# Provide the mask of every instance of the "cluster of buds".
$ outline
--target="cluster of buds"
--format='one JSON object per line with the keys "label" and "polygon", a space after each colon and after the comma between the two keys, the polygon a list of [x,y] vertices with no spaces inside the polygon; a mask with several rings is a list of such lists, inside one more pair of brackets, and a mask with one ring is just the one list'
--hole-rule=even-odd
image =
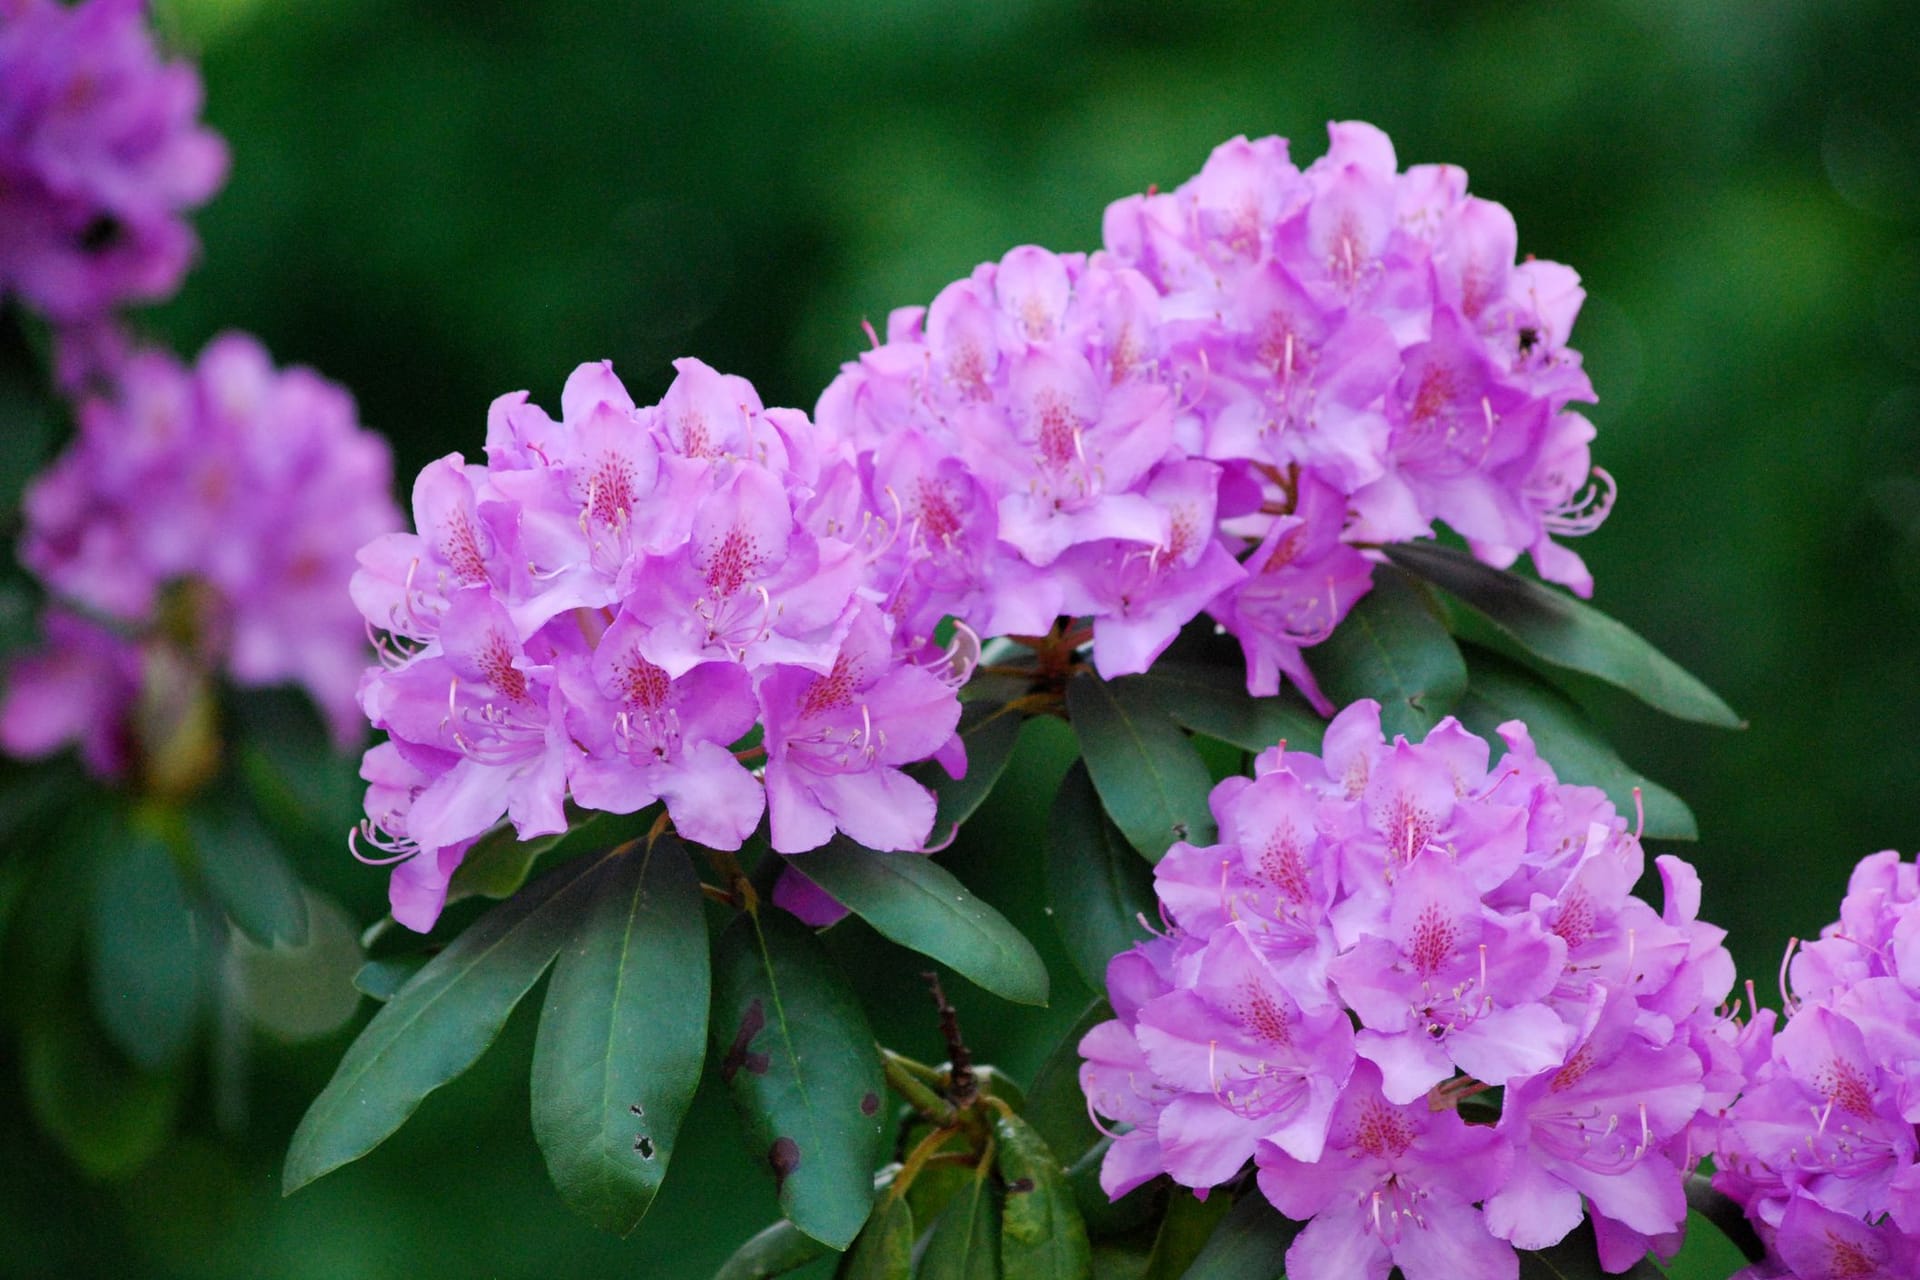
{"label": "cluster of buds", "polygon": [[1210,797],[1222,842],[1174,846],[1155,869],[1166,933],[1114,958],[1107,977],[1115,1017],[1083,1040],[1081,1080],[1094,1110],[1125,1125],[1106,1155],[1101,1185],[1115,1197],[1159,1174],[1201,1190],[1229,1181],[1251,1160],[1262,1192],[1286,1216],[1309,1223],[1288,1252],[1287,1275],[1316,1280],[1401,1270],[1412,1280],[1513,1277],[1516,1248],[1542,1249],[1566,1237],[1589,1206],[1605,1263],[1618,1271],[1656,1247],[1671,1253],[1685,1219],[1683,1175],[1696,1163],[1699,1131],[1740,1086],[1732,1024],[1716,1013],[1735,978],[1721,930],[1697,920],[1699,881],[1687,863],[1662,856],[1663,912],[1632,894],[1645,862],[1638,837],[1599,790],[1559,783],[1517,721],[1500,727],[1506,753],[1490,765],[1490,745],[1447,718],[1419,744],[1383,741],[1376,703],[1357,702],[1332,721],[1320,756],[1272,748],[1257,759],[1254,777],[1222,781]]}
{"label": "cluster of buds", "polygon": [[367,717],[391,738],[367,754],[367,843],[397,863],[390,892],[396,920],[424,930],[439,914],[449,877],[474,839],[505,815],[523,839],[566,829],[565,799],[587,809],[628,814],[660,800],[684,837],[716,849],[736,849],[767,815],[773,848],[786,854],[820,847],[838,830],[877,850],[921,848],[934,822],[935,800],[901,766],[935,757],[953,774],[964,770],[956,690],[973,665],[967,639],[944,651],[896,626],[872,577],[896,533],[865,508],[857,458],[798,411],[764,408],[750,384],[687,359],[659,405],[637,407],[606,362],[580,366],[565,385],[559,422],[518,394],[498,398],[490,410],[485,465],[447,456],[422,471],[412,495],[417,532],[388,535],[363,549],[351,593],[368,622],[384,634],[384,665],[369,671],[359,694]]}

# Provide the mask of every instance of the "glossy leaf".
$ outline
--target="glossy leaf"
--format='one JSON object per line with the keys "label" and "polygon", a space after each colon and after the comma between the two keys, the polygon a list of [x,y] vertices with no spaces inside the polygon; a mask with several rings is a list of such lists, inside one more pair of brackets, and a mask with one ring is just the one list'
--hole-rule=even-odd
{"label": "glossy leaf", "polygon": [[1519,1251],[1519,1280],[1606,1280],[1610,1276],[1622,1277],[1626,1280],[1665,1280],[1664,1272],[1644,1257],[1622,1273],[1608,1273],[1600,1264],[1593,1229],[1589,1222],[1584,1221],[1558,1244],[1541,1251]]}
{"label": "glossy leaf", "polygon": [[1467,729],[1490,739],[1498,725],[1513,719],[1524,721],[1541,757],[1551,764],[1561,781],[1601,787],[1624,814],[1634,813],[1633,789],[1640,788],[1646,818],[1645,835],[1658,839],[1697,840],[1697,826],[1690,810],[1677,795],[1633,770],[1618,755],[1575,703],[1524,669],[1483,650],[1469,650],[1470,686],[1455,711]]}
{"label": "glossy leaf", "polygon": [[1202,1201],[1185,1187],[1173,1187],[1169,1195],[1166,1212],[1156,1236],[1143,1280],[1179,1280],[1184,1277],[1231,1206],[1225,1194],[1215,1194]]}
{"label": "glossy leaf", "polygon": [[1030,942],[998,912],[974,896],[949,872],[926,856],[909,852],[877,853],[840,837],[823,848],[794,857],[792,865],[886,937],[945,964],[990,992],[1017,1003],[1044,1004],[1049,993],[1046,966]]}
{"label": "glossy leaf", "polygon": [[962,778],[952,778],[938,762],[926,761],[910,766],[906,772],[934,792],[938,805],[932,839],[941,840],[974,813],[990,793],[1009,763],[1025,716],[1008,710],[1004,704],[982,701],[964,703],[958,731],[967,751],[967,768]]}
{"label": "glossy leaf", "polygon": [[1133,846],[1155,863],[1175,841],[1211,844],[1216,830],[1206,801],[1213,781],[1199,753],[1147,685],[1122,681],[1106,682],[1089,672],[1070,679],[1065,700],[1090,776],[1108,813]]}
{"label": "glossy leaf", "polygon": [[296,946],[306,943],[308,928],[307,904],[299,881],[271,836],[243,803],[231,798],[198,806],[188,816],[188,830],[201,875],[208,889],[240,931],[264,947],[280,942]]}
{"label": "glossy leaf", "polygon": [[1565,593],[1480,563],[1465,552],[1432,543],[1416,542],[1391,546],[1387,554],[1403,567],[1453,594],[1528,652],[1553,665],[1594,676],[1677,718],[1728,728],[1744,728],[1744,722],[1717,694],[1622,623]]}
{"label": "glossy leaf", "polygon": [[138,1066],[158,1071],[180,1060],[190,1042],[197,1022],[202,992],[197,928],[175,860],[160,837],[149,829],[115,828],[110,846],[98,851],[91,889],[89,919],[90,986],[94,1005],[109,1036]]}
{"label": "glossy leaf", "polygon": [[1125,678],[1121,683],[1137,682],[1149,688],[1176,722],[1193,731],[1256,753],[1283,741],[1295,750],[1318,751],[1326,724],[1289,689],[1278,696],[1258,697],[1247,693],[1243,663],[1228,667],[1162,659],[1143,675]]}
{"label": "glossy leaf", "polygon": [[1058,789],[1048,818],[1046,839],[1048,898],[1054,924],[1068,954],[1091,989],[1104,990],[1107,962],[1149,935],[1140,917],[1152,918],[1157,909],[1151,869],[1104,812],[1083,760],[1072,765]]}
{"label": "glossy leaf", "polygon": [[769,910],[757,917],[743,914],[721,935],[714,958],[711,1048],[744,1121],[751,1154],[772,1173],[783,1213],[805,1232],[835,1249],[845,1249],[863,1226],[873,1198],[873,1173],[882,1153],[881,1071],[870,1027],[851,988],[813,933],[783,912]]}
{"label": "glossy leaf", "polygon": [[1000,1280],[1001,1202],[987,1163],[983,1162],[973,1178],[956,1194],[934,1226],[927,1243],[919,1271],[920,1280]]}
{"label": "glossy leaf", "polygon": [[796,1270],[829,1253],[826,1246],[806,1234],[789,1221],[782,1219],[757,1233],[737,1249],[715,1273],[712,1280],[767,1280]]}
{"label": "glossy leaf", "polygon": [[877,1197],[867,1222],[853,1248],[844,1259],[837,1273],[838,1280],[907,1280],[911,1273],[912,1251],[915,1240],[914,1213],[905,1195],[884,1194]]}
{"label": "glossy leaf", "polygon": [[1303,1226],[1284,1217],[1255,1189],[1250,1189],[1238,1200],[1210,1236],[1185,1273],[1183,1280],[1283,1280],[1286,1250]]}
{"label": "glossy leaf", "polygon": [[1059,1160],[1031,1126],[1017,1115],[996,1110],[993,1121],[998,1167],[1006,1188],[1001,1238],[1001,1268],[1005,1280],[1089,1280],[1092,1268],[1091,1250],[1086,1229]]}
{"label": "glossy leaf", "polygon": [[684,845],[670,836],[624,852],[593,880],[581,919],[560,951],[541,1014],[531,1074],[533,1128],[555,1185],[565,1200],[601,1228],[624,1236],[645,1215],[666,1173],[682,1121],[698,1084],[706,1049],[710,981],[707,933],[698,881]]}
{"label": "glossy leaf", "polygon": [[20,1071],[27,1103],[34,1117],[84,1173],[95,1178],[109,1178],[131,1173],[160,1152],[169,1140],[182,1093],[179,1075],[140,1072],[110,1046],[87,1021],[70,1010],[49,1010],[22,1029]]}
{"label": "glossy leaf", "polygon": [[1021,1114],[1050,1148],[1071,1164],[1101,1137],[1088,1117],[1085,1098],[1078,1081],[1079,1062],[1078,1044],[1093,1027],[1114,1017],[1105,997],[1096,997],[1070,1026],[1034,1076]]}
{"label": "glossy leaf", "polygon": [[1114,1140],[1103,1135],[1066,1170],[1067,1182],[1090,1238],[1096,1242],[1135,1233],[1157,1214],[1159,1198],[1164,1189],[1159,1180],[1151,1180],[1131,1190],[1117,1200],[1111,1200],[1100,1185],[1101,1167]]}
{"label": "glossy leaf", "polygon": [[1460,650],[1420,588],[1399,571],[1383,565],[1375,569],[1373,585],[1324,642],[1306,652],[1308,664],[1326,695],[1338,706],[1369,697],[1380,702],[1382,728],[1388,739],[1399,733],[1416,742],[1452,710],[1467,686],[1467,672]]}
{"label": "glossy leaf", "polygon": [[1739,1203],[1714,1187],[1710,1177],[1694,1172],[1686,1178],[1685,1189],[1689,1209],[1708,1222],[1751,1262],[1761,1262],[1767,1250]]}
{"label": "glossy leaf", "polygon": [[572,832],[562,833],[521,841],[511,825],[503,823],[480,838],[469,850],[449,880],[447,900],[450,904],[477,895],[502,901],[511,896],[525,883],[536,860]]}
{"label": "glossy leaf", "polygon": [[367,996],[381,1003],[387,1002],[426,965],[430,957],[423,954],[407,954],[388,958],[366,961],[352,978],[354,987]]}
{"label": "glossy leaf", "polygon": [[566,938],[594,878],[612,854],[565,863],[480,918],[434,958],[379,1011],[345,1054],[329,1083],[309,1109],[294,1133],[283,1173],[283,1191],[288,1193],[371,1150],[399,1127],[429,1093],[465,1071],[495,1038],[514,1007],[542,974]]}

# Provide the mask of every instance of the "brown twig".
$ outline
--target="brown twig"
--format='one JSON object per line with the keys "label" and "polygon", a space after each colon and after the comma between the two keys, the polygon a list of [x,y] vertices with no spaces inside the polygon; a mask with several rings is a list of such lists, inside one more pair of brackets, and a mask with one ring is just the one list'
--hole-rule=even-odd
{"label": "brown twig", "polygon": [[926,971],[921,975],[930,988],[940,1019],[941,1030],[947,1045],[950,1063],[946,1093],[948,1098],[956,1107],[964,1109],[972,1106],[978,1099],[977,1083],[970,1053],[961,1036],[956,1011],[946,998],[937,973]]}

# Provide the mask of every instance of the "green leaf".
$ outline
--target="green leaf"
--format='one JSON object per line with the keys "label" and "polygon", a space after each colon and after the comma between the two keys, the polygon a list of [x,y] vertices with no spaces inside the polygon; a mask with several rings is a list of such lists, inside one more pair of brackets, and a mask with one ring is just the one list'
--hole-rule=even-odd
{"label": "green leaf", "polygon": [[1660,839],[1694,840],[1699,837],[1692,812],[1677,795],[1633,770],[1618,755],[1575,703],[1521,667],[1483,650],[1469,649],[1470,685],[1456,712],[1464,726],[1490,739],[1498,725],[1515,718],[1524,721],[1538,751],[1562,781],[1600,787],[1623,813],[1634,813],[1633,790],[1640,788],[1646,818],[1645,835]]}
{"label": "green leaf", "polygon": [[996,1109],[992,1128],[997,1145],[997,1164],[1006,1187],[1001,1238],[1001,1267],[1005,1280],[1091,1280],[1092,1260],[1087,1231],[1059,1161],[1038,1134],[1019,1116]]}
{"label": "green leaf", "polygon": [[1600,1265],[1592,1223],[1584,1221],[1558,1244],[1541,1251],[1518,1251],[1520,1280],[1607,1280],[1610,1275],[1630,1280],[1666,1280],[1664,1273],[1650,1260],[1642,1258],[1623,1273],[1608,1273]]}
{"label": "green leaf", "polygon": [[797,1270],[829,1252],[826,1246],[801,1231],[789,1221],[783,1219],[762,1230],[739,1247],[715,1273],[713,1280],[765,1280]]}
{"label": "green leaf", "polygon": [[1464,552],[1433,543],[1413,542],[1389,547],[1388,554],[1397,563],[1456,596],[1528,652],[1552,665],[1594,676],[1677,718],[1725,728],[1743,728],[1745,723],[1715,692],[1621,623],[1565,593],[1480,563]]}
{"label": "green leaf", "polygon": [[664,1178],[682,1120],[699,1082],[706,1046],[710,982],[707,932],[698,881],[683,844],[670,836],[620,855],[592,884],[585,912],[559,954],[541,1013],[531,1075],[533,1128],[554,1183],[566,1201],[604,1230],[626,1235],[641,1221]]}
{"label": "green leaf", "polygon": [[69,1009],[55,1009],[22,1029],[21,1070],[28,1105],[37,1121],[88,1176],[105,1179],[126,1174],[145,1164],[166,1145],[181,1098],[183,1082],[177,1074],[150,1074],[137,1071],[81,1017]]}
{"label": "green leaf", "polygon": [[911,1255],[916,1236],[913,1211],[906,1197],[889,1193],[878,1197],[854,1247],[844,1259],[837,1273],[838,1280],[907,1280],[911,1273]]}
{"label": "green leaf", "polygon": [[469,849],[449,881],[447,902],[451,903],[475,896],[503,900],[512,896],[526,880],[536,859],[573,832],[558,833],[525,841],[520,840],[511,824],[503,823],[483,836]]}
{"label": "green leaf", "polygon": [[1047,824],[1047,866],[1048,901],[1055,926],[1070,958],[1092,990],[1104,990],[1107,962],[1149,935],[1139,917],[1157,910],[1151,869],[1103,810],[1083,760],[1071,765],[1053,801]]}
{"label": "green leaf", "polygon": [[1402,573],[1383,565],[1375,569],[1373,585],[1326,641],[1307,652],[1308,664],[1326,695],[1338,706],[1368,697],[1380,702],[1382,729],[1389,741],[1398,733],[1416,742],[1451,711],[1467,685],[1467,672],[1459,649],[1420,588]]}
{"label": "green leaf", "polygon": [[231,991],[254,1024],[284,1041],[295,1042],[327,1035],[346,1024],[359,1009],[360,997],[352,982],[365,961],[353,923],[339,906],[316,893],[303,899],[302,917],[310,922],[304,944],[264,947],[239,934],[230,935],[226,971]]}
{"label": "green leaf", "polygon": [[1214,840],[1215,828],[1207,800],[1213,781],[1200,754],[1146,684],[1103,681],[1086,671],[1068,682],[1066,698],[1069,715],[1093,782],[1109,815],[1134,847],[1154,863],[1179,839],[1203,845]]}
{"label": "green leaf", "polygon": [[1103,1135],[1066,1172],[1068,1185],[1089,1235],[1096,1243],[1135,1233],[1157,1215],[1164,1180],[1154,1179],[1134,1188],[1116,1200],[1110,1200],[1099,1181],[1102,1165],[1114,1139]]}
{"label": "green leaf", "polygon": [[746,1126],[750,1150],[773,1174],[782,1211],[802,1230],[836,1250],[845,1249],[863,1225],[873,1197],[872,1177],[882,1152],[881,1073],[870,1027],[855,995],[815,934],[783,912],[769,910],[760,916],[742,915],[720,936],[714,960],[712,1048]]}
{"label": "green leaf", "polygon": [[1093,1027],[1114,1017],[1104,996],[1096,997],[1070,1026],[1034,1076],[1021,1113],[1048,1146],[1069,1162],[1075,1162],[1101,1137],[1088,1117],[1085,1097],[1077,1078],[1081,1061],[1077,1045]]}
{"label": "green leaf", "polygon": [[1255,1189],[1244,1194],[1216,1227],[1184,1275],[1183,1280],[1283,1280],[1286,1252],[1302,1225],[1285,1218]]}
{"label": "green leaf", "polygon": [[970,1182],[956,1195],[933,1227],[921,1261],[920,1280],[1000,1280],[1001,1202],[987,1162],[983,1161]]}
{"label": "green leaf", "polygon": [[380,1003],[386,1003],[409,981],[423,969],[430,957],[424,954],[415,953],[368,961],[362,965],[353,978],[354,988]]}
{"label": "green leaf", "polygon": [[1048,975],[1043,961],[1030,942],[998,912],[972,895],[953,875],[926,856],[912,853],[877,853],[839,837],[821,849],[794,856],[787,864],[805,875],[888,938],[943,963],[992,993],[1019,1003],[1044,1005],[1048,995]]}
{"label": "green leaf", "polygon": [[1765,1246],[1740,1205],[1730,1197],[1713,1187],[1710,1177],[1697,1173],[1687,1175],[1685,1190],[1689,1209],[1712,1224],[1750,1262],[1757,1263],[1765,1259]]}
{"label": "green leaf", "polygon": [[195,1030],[202,990],[196,925],[176,863],[160,836],[143,825],[136,829],[118,828],[114,843],[100,852],[95,865],[89,912],[90,987],[95,1007],[109,1036],[135,1063],[149,1070],[160,1070],[180,1060]]}
{"label": "green leaf", "polygon": [[906,772],[934,792],[938,805],[932,838],[938,841],[973,814],[990,793],[1009,763],[1025,717],[1000,703],[976,701],[964,703],[958,731],[967,751],[967,769],[963,778],[953,779],[938,762],[926,761],[910,766]]}
{"label": "green leaf", "polygon": [[1175,1186],[1170,1193],[1165,1216],[1155,1240],[1143,1280],[1179,1280],[1184,1277],[1231,1206],[1225,1194],[1215,1194],[1202,1201],[1186,1188]]}
{"label": "green leaf", "polygon": [[278,847],[244,802],[231,793],[196,807],[188,815],[188,835],[206,887],[241,932],[264,947],[283,942],[297,947],[307,941],[307,905],[300,883]]}
{"label": "green leaf", "polygon": [[292,1138],[283,1173],[283,1193],[288,1193],[367,1153],[397,1129],[429,1093],[464,1072],[496,1037],[514,1007],[544,972],[566,938],[595,875],[618,851],[565,863],[480,918],[434,958],[379,1011],[347,1051],[327,1086],[307,1111]]}
{"label": "green leaf", "polygon": [[1143,675],[1128,677],[1119,683],[1137,682],[1150,690],[1177,723],[1190,730],[1249,751],[1260,752],[1284,740],[1294,750],[1318,751],[1326,724],[1289,689],[1278,696],[1255,697],[1246,691],[1244,666],[1224,667],[1163,659]]}

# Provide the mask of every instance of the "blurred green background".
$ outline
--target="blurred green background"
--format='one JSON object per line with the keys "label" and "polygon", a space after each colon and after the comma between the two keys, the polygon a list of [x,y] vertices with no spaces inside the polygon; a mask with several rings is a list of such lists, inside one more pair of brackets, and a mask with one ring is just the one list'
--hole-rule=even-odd
{"label": "blurred green background", "polygon": [[[1454,161],[1519,220],[1522,250],[1575,265],[1591,293],[1576,335],[1600,394],[1596,456],[1621,485],[1613,521],[1580,546],[1600,581],[1597,601],[1707,679],[1753,722],[1739,735],[1676,726],[1615,703],[1601,707],[1628,759],[1694,804],[1706,906],[1766,995],[1784,942],[1832,918],[1854,858],[1920,840],[1920,98],[1912,68],[1920,11],[1907,3],[1629,0],[1571,5],[1306,3],[826,0],[665,4],[164,0],[161,25],[204,62],[208,120],[232,143],[232,181],[199,219],[205,261],[151,325],[185,353],[227,326],[256,331],[282,361],[309,363],[353,388],[366,421],[394,439],[403,477],[450,449],[477,455],[489,399],[522,387],[550,406],[575,363],[609,356],[638,398],[657,397],[683,353],[752,378],[769,402],[808,407],[873,322],[1020,242],[1092,249],[1109,199],[1186,179],[1231,134],[1284,133],[1303,163],[1321,151],[1328,119],[1363,118],[1388,130],[1404,163]],[[246,1043],[244,1124],[198,1122],[135,1177],[84,1181],[23,1116],[17,1062],[0,1075],[0,1264],[11,1274],[216,1277],[702,1276],[774,1211],[770,1187],[739,1153],[724,1099],[703,1090],[660,1202],[634,1238],[614,1241],[571,1217],[547,1184],[525,1113],[532,1001],[492,1052],[373,1156],[282,1202],[276,1172],[291,1127],[333,1067],[349,1033],[296,1048]],[[1037,815],[1059,774],[1042,732],[951,865],[1044,942]],[[980,1051],[1024,1077],[1086,996],[1055,950],[1052,1010],[1008,1010],[969,988],[953,992]],[[941,1055],[909,962],[851,922],[831,936],[887,1016],[883,1038],[929,1060]],[[364,922],[383,909],[384,877],[340,857],[301,869]]]}

